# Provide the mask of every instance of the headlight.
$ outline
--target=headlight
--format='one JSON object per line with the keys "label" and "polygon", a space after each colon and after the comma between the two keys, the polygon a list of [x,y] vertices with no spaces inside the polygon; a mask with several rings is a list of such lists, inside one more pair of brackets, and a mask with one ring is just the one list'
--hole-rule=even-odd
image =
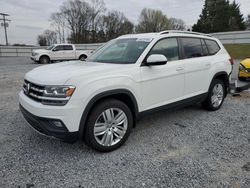
{"label": "headlight", "polygon": [[57,86],[50,86],[38,85],[30,82],[26,80],[24,80],[23,89],[24,94],[26,95],[32,99],[45,105],[63,106],[67,104],[74,92],[76,88],[75,86],[61,86],[63,85]]}
{"label": "headlight", "polygon": [[246,68],[241,64],[239,66],[239,70],[242,71],[248,72]]}
{"label": "headlight", "polygon": [[38,56],[40,54],[38,53],[33,51],[32,54],[32,56]]}
{"label": "headlight", "polygon": [[45,86],[44,92],[43,95],[45,97],[62,98],[68,98],[72,96],[75,90],[75,87],[73,86]]}

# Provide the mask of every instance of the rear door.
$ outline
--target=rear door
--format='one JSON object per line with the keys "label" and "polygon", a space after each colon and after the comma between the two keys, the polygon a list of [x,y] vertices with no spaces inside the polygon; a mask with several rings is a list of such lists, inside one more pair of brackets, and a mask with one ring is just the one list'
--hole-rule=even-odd
{"label": "rear door", "polygon": [[184,94],[185,98],[187,98],[201,94],[206,93],[208,88],[207,85],[209,77],[210,68],[211,68],[210,56],[208,56],[208,51],[203,39],[198,38],[185,37],[181,38],[180,38],[182,46],[183,61],[185,62],[185,82],[184,80],[185,85]]}
{"label": "rear door", "polygon": [[72,45],[63,45],[64,49],[64,59],[67,60],[71,60],[76,59],[75,55],[75,51]]}

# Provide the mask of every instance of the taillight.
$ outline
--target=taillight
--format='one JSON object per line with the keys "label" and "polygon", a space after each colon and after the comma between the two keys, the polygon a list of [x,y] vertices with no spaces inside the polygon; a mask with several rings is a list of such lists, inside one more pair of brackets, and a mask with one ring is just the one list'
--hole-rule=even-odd
{"label": "taillight", "polygon": [[231,65],[234,65],[234,61],[231,57],[229,60],[229,61]]}

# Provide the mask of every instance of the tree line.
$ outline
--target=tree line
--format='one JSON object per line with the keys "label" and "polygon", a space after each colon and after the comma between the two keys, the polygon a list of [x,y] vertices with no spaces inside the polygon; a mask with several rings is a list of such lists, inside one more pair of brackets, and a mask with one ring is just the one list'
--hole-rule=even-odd
{"label": "tree line", "polygon": [[74,44],[83,43],[95,43],[108,41],[121,35],[133,33],[156,32],[172,29],[177,30],[185,30],[186,26],[183,20],[174,18],[169,18],[160,10],[155,10],[146,8],[142,10],[139,19],[139,23],[136,25],[131,21],[121,12],[114,10],[108,11],[103,0],[93,0],[89,1],[81,0],[68,0],[62,4],[58,12],[51,14],[50,21],[55,30],[53,31],[47,30],[37,38],[39,45],[43,46],[52,44],[56,42],[63,43],[67,41]]}
{"label": "tree line", "polygon": [[[138,19],[138,24],[135,24],[131,21],[121,12],[114,10],[108,11],[103,0],[92,0],[88,1],[84,0],[68,0],[61,5],[58,12],[51,14],[50,21],[55,31],[45,30],[44,33],[38,36],[38,44],[44,46],[52,44],[57,42],[62,43],[68,42],[76,44],[83,43],[99,43],[108,41],[121,35],[133,33],[138,33],[157,32],[165,30],[186,30],[186,24],[182,19],[170,18],[160,10],[156,10],[148,8],[142,10]],[[196,24],[193,25],[192,30],[198,32],[208,33],[228,31],[232,31],[250,29],[250,15],[245,19],[240,10],[240,5],[234,1],[231,3],[227,0],[206,0],[200,16]]]}

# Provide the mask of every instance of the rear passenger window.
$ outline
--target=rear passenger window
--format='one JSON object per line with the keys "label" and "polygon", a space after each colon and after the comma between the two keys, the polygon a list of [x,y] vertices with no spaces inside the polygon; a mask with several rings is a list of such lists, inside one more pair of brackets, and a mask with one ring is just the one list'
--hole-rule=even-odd
{"label": "rear passenger window", "polygon": [[64,45],[64,50],[73,50],[73,47],[70,45]]}
{"label": "rear passenger window", "polygon": [[149,55],[156,54],[160,54],[165,56],[168,60],[169,61],[179,60],[179,52],[178,43],[176,38],[168,38],[166,39],[160,40],[160,41],[156,43],[156,44],[152,49],[149,54]]}
{"label": "rear passenger window", "polygon": [[185,58],[192,58],[204,56],[203,55],[201,41],[199,38],[181,38],[183,47],[184,53]]}
{"label": "rear passenger window", "polygon": [[217,53],[220,49],[220,48],[216,41],[210,40],[205,40],[205,42],[206,44],[210,55],[213,55]]}
{"label": "rear passenger window", "polygon": [[203,56],[208,56],[209,54],[208,49],[206,45],[204,40],[202,38],[201,40],[203,53]]}

